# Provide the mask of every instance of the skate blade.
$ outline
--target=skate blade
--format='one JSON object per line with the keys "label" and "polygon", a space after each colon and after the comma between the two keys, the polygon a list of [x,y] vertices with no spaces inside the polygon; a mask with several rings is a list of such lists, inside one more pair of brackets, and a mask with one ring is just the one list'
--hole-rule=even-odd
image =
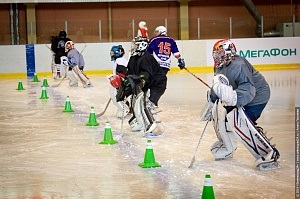
{"label": "skate blade", "polygon": [[220,161],[227,160],[233,158],[233,156],[227,156],[229,157],[219,158],[215,158],[215,161]]}
{"label": "skate blade", "polygon": [[164,134],[163,133],[159,134],[151,133],[153,132],[149,132],[147,133],[146,133],[142,136],[145,138],[156,138],[163,137]]}
{"label": "skate blade", "polygon": [[281,168],[280,163],[278,162],[272,162],[274,163],[263,164],[259,165],[259,170],[262,171],[271,171],[276,170]]}

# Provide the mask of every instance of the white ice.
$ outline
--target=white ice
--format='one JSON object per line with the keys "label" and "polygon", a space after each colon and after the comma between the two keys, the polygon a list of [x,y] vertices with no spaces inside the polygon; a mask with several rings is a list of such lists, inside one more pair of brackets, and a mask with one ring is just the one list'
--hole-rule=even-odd
{"label": "white ice", "polygon": [[[271,98],[261,117],[258,122],[268,133],[268,137],[274,137],[271,142],[275,143],[281,154],[281,169],[274,171],[260,171],[254,168],[254,158],[240,142],[237,151],[232,159],[221,161],[215,161],[209,149],[212,143],[216,142],[216,136],[210,122],[205,132],[197,153],[193,168],[188,168],[205,123],[199,121],[199,115],[206,100],[207,87],[191,75],[184,71],[176,74],[168,74],[168,84],[167,89],[160,101],[159,106],[163,110],[160,115],[166,129],[163,137],[151,139],[156,160],[162,167],[148,169],[144,169],[138,166],[144,159],[147,139],[143,138],[142,134],[130,131],[127,117],[124,122],[124,136],[121,138],[121,120],[115,116],[117,108],[111,103],[103,116],[96,119],[101,125],[92,127],[86,126],[88,121],[91,107],[95,108],[96,114],[102,112],[109,98],[109,84],[104,76],[89,76],[94,87],[90,88],[74,87],[68,87],[68,81],[64,80],[60,86],[56,88],[50,87],[61,81],[46,77],[50,86],[47,90],[48,100],[39,99],[42,92],[41,88],[43,77],[38,78],[42,81],[36,84],[30,79],[22,79],[25,91],[17,91],[18,79],[0,79],[0,183],[0,198],[10,199],[23,198],[101,198],[144,199],[201,198],[205,174],[211,174],[212,182],[216,198],[223,199],[246,199],[269,198],[287,199],[295,197],[295,107],[300,105],[300,70],[288,70],[286,71],[261,71],[271,86]],[[99,145],[103,138],[106,121],[110,122],[114,139],[119,142],[114,145]],[[68,95],[75,113],[63,113],[65,101]],[[212,81],[212,73],[207,73],[195,74],[210,85]]]}

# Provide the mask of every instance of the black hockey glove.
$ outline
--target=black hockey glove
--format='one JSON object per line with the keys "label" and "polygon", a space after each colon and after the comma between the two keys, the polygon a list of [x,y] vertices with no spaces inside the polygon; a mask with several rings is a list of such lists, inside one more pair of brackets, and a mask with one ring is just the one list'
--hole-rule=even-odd
{"label": "black hockey glove", "polygon": [[180,58],[178,60],[178,66],[181,70],[184,69],[185,65],[185,63],[184,59]]}

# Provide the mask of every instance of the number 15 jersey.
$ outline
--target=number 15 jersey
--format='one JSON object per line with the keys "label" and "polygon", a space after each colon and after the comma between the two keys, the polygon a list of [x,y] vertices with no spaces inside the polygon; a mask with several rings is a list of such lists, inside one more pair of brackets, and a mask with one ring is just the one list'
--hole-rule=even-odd
{"label": "number 15 jersey", "polygon": [[171,60],[172,53],[175,57],[175,58],[179,58],[180,56],[180,54],[176,43],[174,39],[168,36],[164,36],[160,35],[161,36],[158,36],[151,38],[147,51],[154,56],[154,57],[160,65],[160,66],[169,70],[170,70]]}

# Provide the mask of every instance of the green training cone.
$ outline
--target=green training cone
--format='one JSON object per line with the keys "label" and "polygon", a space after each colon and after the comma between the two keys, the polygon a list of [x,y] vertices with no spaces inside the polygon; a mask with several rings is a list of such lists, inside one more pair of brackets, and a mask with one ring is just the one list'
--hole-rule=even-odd
{"label": "green training cone", "polygon": [[91,107],[90,115],[89,116],[89,120],[87,124],[85,125],[88,126],[98,126],[99,124],[96,120],[96,115],[95,114],[94,107]]}
{"label": "green training cone", "polygon": [[115,144],[118,142],[114,140],[113,141],[113,137],[111,129],[110,124],[109,122],[106,122],[106,125],[104,131],[104,137],[103,141],[98,144]]}
{"label": "green training cone", "polygon": [[36,73],[34,73],[33,83],[34,82],[39,82],[38,78]]}
{"label": "green training cone", "polygon": [[154,153],[153,150],[151,140],[147,140],[146,150],[145,153],[144,162],[139,164],[140,167],[145,168],[160,167],[160,165],[156,162],[155,161]]}
{"label": "green training cone", "polygon": [[75,111],[71,108],[71,104],[70,101],[69,96],[67,96],[64,109],[63,112],[73,112]]}
{"label": "green training cone", "polygon": [[40,99],[48,99],[49,97],[47,95],[46,87],[43,86],[42,89],[42,93]]}
{"label": "green training cone", "polygon": [[215,199],[215,197],[213,188],[211,180],[211,178],[210,174],[206,174],[205,176],[204,185],[202,193],[202,199]]}
{"label": "green training cone", "polygon": [[44,85],[45,87],[49,87],[47,80],[46,76],[45,78],[44,76],[42,88]]}
{"label": "green training cone", "polygon": [[18,84],[18,88],[15,90],[27,90],[23,88],[23,85],[21,80],[19,80]]}

